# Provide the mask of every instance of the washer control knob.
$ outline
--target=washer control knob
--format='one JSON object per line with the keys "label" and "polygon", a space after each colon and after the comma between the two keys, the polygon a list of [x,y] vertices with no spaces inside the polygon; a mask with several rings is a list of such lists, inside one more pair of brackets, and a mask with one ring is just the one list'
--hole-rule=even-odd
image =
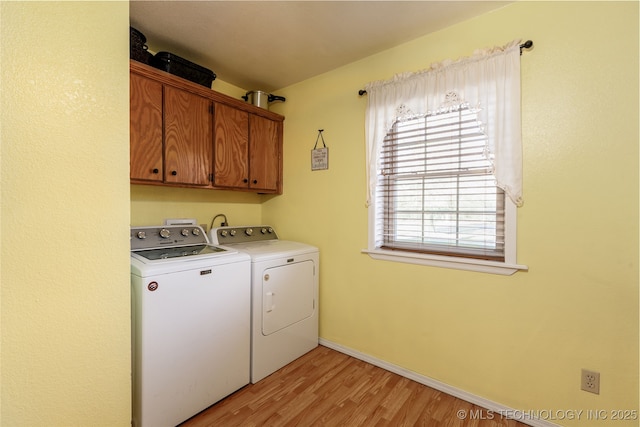
{"label": "washer control knob", "polygon": [[248,228],[245,230],[245,234],[248,236],[251,236],[253,234],[253,230],[252,228]]}
{"label": "washer control knob", "polygon": [[220,236],[223,237],[227,237],[228,233],[227,230],[221,230],[220,232]]}
{"label": "washer control knob", "polygon": [[273,233],[273,229],[272,227],[268,227],[267,231],[268,231],[269,234],[272,234]]}
{"label": "washer control knob", "polygon": [[268,232],[267,228],[262,228],[261,231],[262,234],[267,234]]}
{"label": "washer control knob", "polygon": [[235,229],[231,229],[233,230],[229,230],[231,231],[229,232],[232,237],[236,235],[236,231]]}
{"label": "washer control knob", "polygon": [[171,234],[169,230],[165,228],[162,228],[159,233],[160,237],[165,239],[169,238]]}
{"label": "washer control knob", "polygon": [[192,234],[195,236],[199,236],[200,234],[200,229],[196,228],[195,227],[192,231]]}
{"label": "washer control knob", "polygon": [[187,229],[182,229],[181,231],[181,235],[185,237],[187,237],[189,234],[189,230]]}
{"label": "washer control knob", "polygon": [[138,231],[136,235],[138,239],[146,239],[146,232],[144,231]]}

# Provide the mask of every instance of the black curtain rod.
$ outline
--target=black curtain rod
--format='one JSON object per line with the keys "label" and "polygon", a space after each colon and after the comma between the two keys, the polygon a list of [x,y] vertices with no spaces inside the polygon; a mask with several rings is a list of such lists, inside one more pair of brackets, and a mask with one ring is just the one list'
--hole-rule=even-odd
{"label": "black curtain rod", "polygon": [[[524,49],[528,49],[532,48],[533,44],[532,40],[528,40],[522,44],[519,45],[520,51],[521,56],[522,54],[522,50]],[[361,96],[367,94],[366,90],[361,89],[361,90],[358,91],[358,95]]]}
{"label": "black curtain rod", "polygon": [[520,50],[520,54],[522,54],[522,50],[525,49],[529,49],[533,47],[533,42],[532,40],[528,40],[523,43],[524,44],[519,45]]}

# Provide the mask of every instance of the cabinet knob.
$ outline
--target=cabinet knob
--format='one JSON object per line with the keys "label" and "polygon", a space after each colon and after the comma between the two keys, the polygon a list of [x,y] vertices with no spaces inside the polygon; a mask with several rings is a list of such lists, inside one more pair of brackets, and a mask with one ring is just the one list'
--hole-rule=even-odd
{"label": "cabinet knob", "polygon": [[176,172],[175,170],[171,172],[171,175],[176,176],[177,174],[177,170]]}
{"label": "cabinet knob", "polygon": [[154,168],[152,171],[153,174],[157,174],[159,173],[159,169],[158,168]]}
{"label": "cabinet knob", "polygon": [[244,178],[246,179],[243,179],[243,183],[248,183],[248,179]]}
{"label": "cabinet knob", "polygon": [[253,184],[257,184],[258,181],[257,180],[253,180]]}

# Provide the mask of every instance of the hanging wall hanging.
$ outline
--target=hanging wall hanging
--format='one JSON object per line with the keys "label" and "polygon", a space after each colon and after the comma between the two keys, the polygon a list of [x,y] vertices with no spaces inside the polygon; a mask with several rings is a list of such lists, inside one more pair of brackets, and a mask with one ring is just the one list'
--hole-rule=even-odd
{"label": "hanging wall hanging", "polygon": [[[322,133],[323,129],[318,130],[318,135],[314,147],[311,151],[311,167],[312,171],[319,170],[324,170],[328,169],[328,148],[325,143]],[[322,148],[317,148],[318,142],[321,138],[323,146]]]}

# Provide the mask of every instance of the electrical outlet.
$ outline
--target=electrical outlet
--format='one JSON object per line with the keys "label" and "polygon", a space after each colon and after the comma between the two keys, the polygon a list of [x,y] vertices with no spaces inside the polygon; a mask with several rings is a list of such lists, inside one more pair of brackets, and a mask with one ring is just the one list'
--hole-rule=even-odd
{"label": "electrical outlet", "polygon": [[596,394],[599,394],[600,386],[600,373],[583,369],[581,371],[581,390],[582,390]]}

